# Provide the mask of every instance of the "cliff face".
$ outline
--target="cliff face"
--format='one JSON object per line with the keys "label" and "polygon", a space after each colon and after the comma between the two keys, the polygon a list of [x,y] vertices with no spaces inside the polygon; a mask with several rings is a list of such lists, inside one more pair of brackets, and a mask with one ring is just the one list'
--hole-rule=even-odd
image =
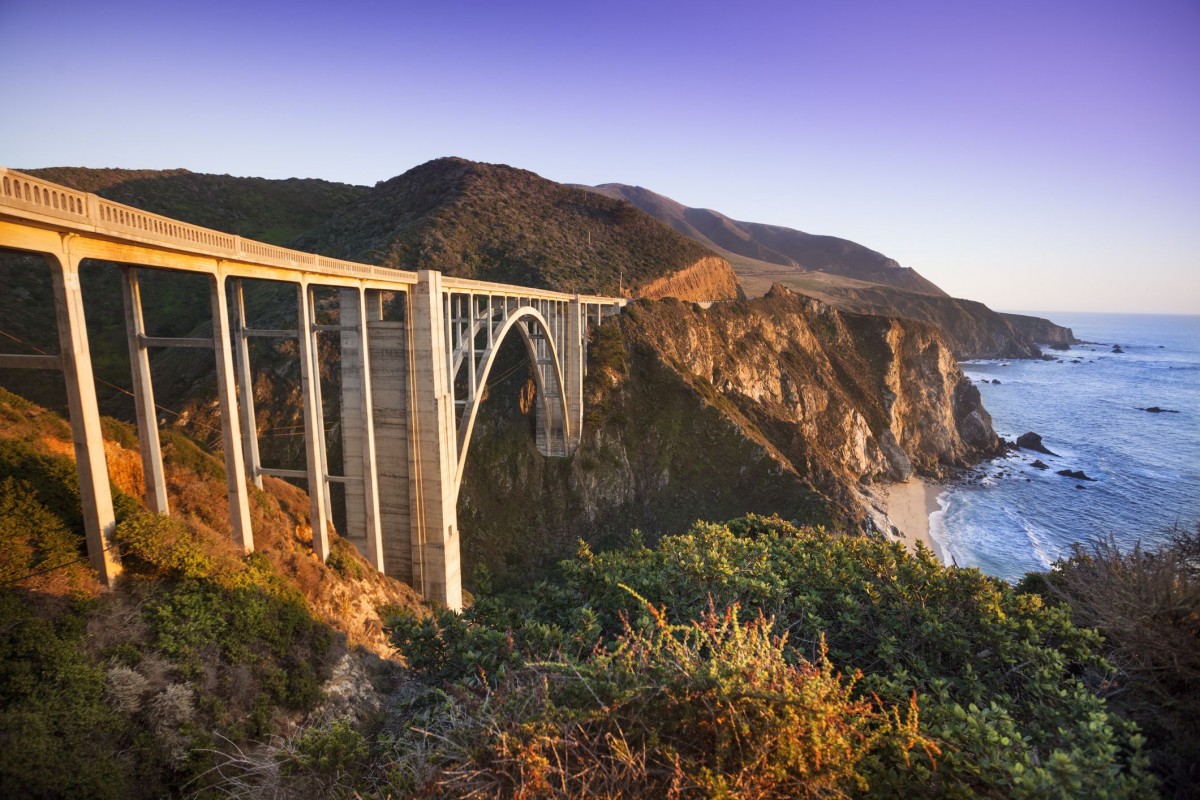
{"label": "cliff face", "polygon": [[500,571],[536,569],[568,553],[580,536],[599,543],[635,526],[650,536],[679,529],[695,519],[758,512],[850,528],[866,526],[859,483],[904,479],[914,472],[927,475],[995,453],[1000,446],[977,392],[961,374],[951,351],[934,327],[911,321],[849,314],[781,289],[760,300],[715,305],[708,309],[669,300],[637,303],[601,328],[590,349],[584,441],[572,459],[543,459],[534,451],[529,422],[514,400],[526,382],[497,386],[485,407],[488,411],[470,446],[459,510],[467,571],[480,562]]}
{"label": "cliff face", "polygon": [[1034,342],[1047,345],[1068,345],[1080,343],[1075,337],[1071,328],[1057,325],[1046,319],[1026,315],[1007,313],[1000,313],[1002,317],[1017,330]]}
{"label": "cliff face", "polygon": [[649,299],[659,299],[670,297],[687,301],[705,301],[744,298],[732,266],[725,259],[715,256],[705,256],[691,265],[671,274],[652,280],[638,288],[636,296]]}

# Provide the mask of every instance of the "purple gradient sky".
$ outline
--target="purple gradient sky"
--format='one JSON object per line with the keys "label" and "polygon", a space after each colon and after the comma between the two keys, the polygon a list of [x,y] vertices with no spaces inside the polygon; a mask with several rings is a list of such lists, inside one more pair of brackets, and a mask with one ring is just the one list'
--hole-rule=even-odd
{"label": "purple gradient sky", "polygon": [[1200,2],[961,2],[508,2],[229,2],[0,0],[0,164],[12,167],[66,165],[168,168],[280,178],[298,176],[371,184],[443,154],[510,164],[562,182],[639,184],[692,206],[711,207],[736,218],[848,237],[912,266],[953,294],[982,300],[997,308],[1200,313]]}

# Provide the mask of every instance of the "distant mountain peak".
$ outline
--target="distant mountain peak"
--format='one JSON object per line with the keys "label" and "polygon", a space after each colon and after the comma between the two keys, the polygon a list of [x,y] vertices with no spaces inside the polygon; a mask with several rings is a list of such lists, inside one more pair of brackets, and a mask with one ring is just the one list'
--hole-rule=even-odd
{"label": "distant mountain peak", "polygon": [[857,243],[837,237],[811,234],[783,226],[739,221],[711,209],[692,208],[643,187],[607,182],[594,187],[580,187],[612,197],[626,200],[692,239],[726,256],[735,266],[743,283],[754,293],[760,293],[771,284],[782,268],[797,272],[820,272],[920,293],[946,297],[945,292],[910,268],[901,267],[896,261]]}

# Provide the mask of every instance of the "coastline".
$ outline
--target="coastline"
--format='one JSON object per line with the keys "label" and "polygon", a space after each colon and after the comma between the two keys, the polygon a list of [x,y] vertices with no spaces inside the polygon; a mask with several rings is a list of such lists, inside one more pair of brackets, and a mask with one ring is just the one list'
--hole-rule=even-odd
{"label": "coastline", "polygon": [[930,515],[940,510],[937,498],[945,488],[914,477],[907,482],[887,485],[879,488],[879,496],[885,513],[893,526],[898,530],[900,534],[890,533],[889,537],[904,544],[905,548],[911,553],[915,552],[918,543],[925,545],[941,563],[945,563],[944,555],[930,535]]}

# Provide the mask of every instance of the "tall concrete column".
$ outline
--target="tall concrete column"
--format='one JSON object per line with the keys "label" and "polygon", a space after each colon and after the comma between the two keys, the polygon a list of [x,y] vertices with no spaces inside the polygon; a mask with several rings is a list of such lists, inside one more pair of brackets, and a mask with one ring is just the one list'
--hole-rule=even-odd
{"label": "tall concrete column", "polygon": [[245,465],[251,479],[257,488],[263,488],[253,389],[253,382],[249,357],[249,342],[245,331],[247,327],[243,283],[241,279],[235,279],[233,283],[234,293],[234,343],[237,366],[238,395],[241,413],[242,435]]}
{"label": "tall concrete column", "polygon": [[410,500],[415,494],[410,478],[414,468],[410,435],[411,397],[408,321],[383,321],[381,314],[368,322],[372,410],[376,443],[376,460],[382,532],[385,573],[415,587],[421,585],[414,579],[412,537],[414,529]]}
{"label": "tall concrete column", "polygon": [[136,414],[144,477],[145,502],[151,512],[164,515],[170,513],[167,495],[148,352],[142,341],[145,330],[138,271],[135,267],[122,266],[122,285],[126,327]]}
{"label": "tall concrete column", "polygon": [[51,270],[62,370],[65,381],[72,435],[79,479],[82,510],[88,554],[91,565],[105,585],[110,586],[122,569],[113,549],[112,536],[116,525],[106,464],[79,278],[79,260],[69,253],[70,235],[63,237],[63,253],[44,254]]}
{"label": "tall concrete column", "polygon": [[319,403],[319,369],[315,352],[316,348],[309,286],[304,281],[297,285],[298,299],[298,314],[297,327],[304,412],[305,457],[310,505],[310,523],[312,528],[314,552],[322,562],[327,560],[329,553],[329,542],[326,524],[328,516],[325,453]]}
{"label": "tall concrete column", "polygon": [[240,428],[230,333],[230,320],[224,275],[218,270],[211,285],[212,331],[225,461],[232,532],[235,543],[248,553],[254,549],[245,466]]}
{"label": "tall concrete column", "polygon": [[414,576],[424,596],[455,610],[462,607],[460,551],[456,517],[457,488],[455,479],[457,459],[453,397],[451,391],[441,272],[421,270],[412,294],[411,312],[412,372],[414,403],[412,411],[414,459]]}
{"label": "tall concrete column", "polygon": [[367,343],[367,306],[361,288],[341,288],[339,293],[341,356],[341,418],[343,473],[345,477],[346,537],[377,570],[384,571],[383,549],[380,534],[380,514],[369,350]]}
{"label": "tall concrete column", "polygon": [[568,303],[567,312],[565,344],[560,355],[564,362],[565,393],[568,419],[567,452],[572,454],[579,444],[582,433],[584,400],[583,399],[583,383],[586,360],[586,342],[584,338],[584,327],[583,310],[578,295]]}

